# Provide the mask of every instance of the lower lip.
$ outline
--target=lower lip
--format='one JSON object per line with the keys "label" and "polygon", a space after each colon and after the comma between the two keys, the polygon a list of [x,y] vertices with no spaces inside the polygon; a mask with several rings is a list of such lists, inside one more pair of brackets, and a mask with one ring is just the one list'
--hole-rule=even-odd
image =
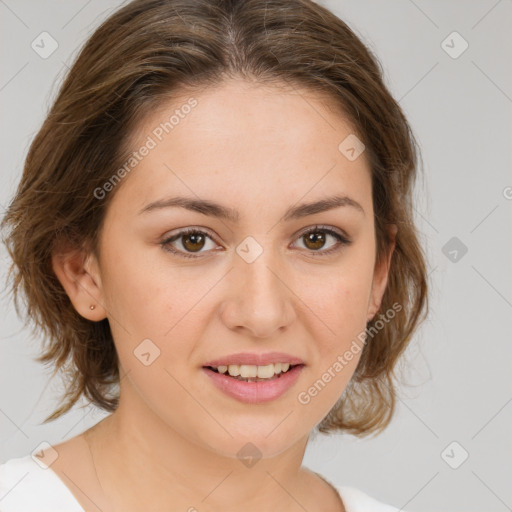
{"label": "lower lip", "polygon": [[240,401],[247,403],[262,403],[277,399],[285,393],[295,383],[305,365],[298,365],[284,373],[279,374],[279,377],[267,381],[247,382],[235,379],[225,374],[218,373],[208,368],[204,367],[202,369],[219,389],[228,395]]}

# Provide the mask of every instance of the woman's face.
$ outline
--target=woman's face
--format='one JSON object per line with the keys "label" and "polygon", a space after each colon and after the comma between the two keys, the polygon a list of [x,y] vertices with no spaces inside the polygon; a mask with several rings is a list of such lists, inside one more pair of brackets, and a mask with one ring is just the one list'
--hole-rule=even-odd
{"label": "woman's face", "polygon": [[[88,268],[95,284],[97,307],[109,320],[122,368],[121,401],[134,411],[145,411],[147,423],[161,422],[185,438],[216,453],[234,457],[250,441],[264,457],[276,455],[305,437],[326,415],[343,392],[357,366],[363,344],[360,337],[378,307],[386,284],[386,266],[375,266],[376,257],[370,169],[365,155],[341,114],[326,108],[319,97],[300,89],[286,91],[232,79],[217,88],[175,100],[153,113],[137,131],[132,149],[139,151],[138,162],[122,179],[108,209],[100,239],[100,255]],[[244,362],[233,354],[267,355],[272,352],[284,353],[260,362],[286,363],[292,357],[304,363],[290,374],[270,381],[246,382],[204,368],[209,362],[225,358],[234,365]],[[304,206],[335,197],[347,197],[330,208]],[[180,207],[173,198],[179,197],[183,204],[209,202],[194,208]],[[179,233],[193,227],[196,235]]]}

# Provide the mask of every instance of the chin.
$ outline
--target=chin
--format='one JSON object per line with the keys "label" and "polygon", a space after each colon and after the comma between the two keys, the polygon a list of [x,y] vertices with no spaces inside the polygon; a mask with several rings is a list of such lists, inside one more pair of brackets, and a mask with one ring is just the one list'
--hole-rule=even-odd
{"label": "chin", "polygon": [[308,437],[309,432],[293,432],[284,425],[288,420],[283,421],[284,415],[272,421],[253,422],[255,421],[231,423],[227,428],[232,437],[223,434],[217,435],[217,441],[210,438],[207,442],[209,448],[222,456],[232,458],[238,458],[242,461],[246,458],[262,459],[275,457],[289,449],[295,444]]}

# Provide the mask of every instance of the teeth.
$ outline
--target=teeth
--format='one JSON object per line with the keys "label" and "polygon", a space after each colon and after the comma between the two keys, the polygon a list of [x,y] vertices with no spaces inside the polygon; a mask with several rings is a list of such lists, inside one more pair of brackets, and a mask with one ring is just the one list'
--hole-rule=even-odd
{"label": "teeth", "polygon": [[250,378],[257,377],[258,368],[257,366],[249,365],[240,365],[240,376],[244,378]]}
{"label": "teeth", "polygon": [[270,378],[274,376],[274,364],[268,364],[270,365],[262,366],[258,366],[257,369],[257,375],[255,375],[259,378]]}
{"label": "teeth", "polygon": [[217,371],[222,374],[228,373],[231,376],[235,377],[239,376],[243,378],[271,378],[275,375],[288,371],[290,367],[290,363],[276,363],[263,366],[249,365],[222,365],[217,367]]}
{"label": "teeth", "polygon": [[[229,365],[227,368],[230,376],[239,376],[240,374],[240,366],[238,365]],[[226,373],[224,372],[220,372],[220,368],[219,366],[218,371],[221,373]]]}

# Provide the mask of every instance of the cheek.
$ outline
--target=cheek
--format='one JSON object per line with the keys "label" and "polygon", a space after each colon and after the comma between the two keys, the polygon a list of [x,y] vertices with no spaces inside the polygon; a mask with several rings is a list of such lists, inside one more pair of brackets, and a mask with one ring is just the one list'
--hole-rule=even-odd
{"label": "cheek", "polygon": [[339,343],[340,339],[344,340],[351,336],[356,335],[358,331],[365,328],[368,305],[372,283],[372,266],[370,261],[366,262],[354,257],[355,264],[350,264],[348,258],[345,264],[335,268],[327,269],[323,273],[312,274],[306,279],[301,279],[298,291],[305,308],[305,314],[309,316],[316,315],[326,334],[324,340],[331,338],[332,343]]}
{"label": "cheek", "polygon": [[[109,321],[121,363],[125,371],[130,371],[137,383],[151,391],[151,387],[169,386],[169,376],[165,370],[180,374],[187,369],[181,362],[189,360],[194,344],[189,341],[200,339],[209,312],[204,310],[207,301],[201,300],[214,285],[218,277],[214,276],[206,276],[202,273],[188,274],[178,267],[173,267],[162,257],[149,258],[147,248],[145,253],[134,250],[130,252],[130,258],[123,257],[122,251],[116,252],[110,250],[110,261],[116,263],[108,265],[108,278],[105,282],[105,288],[108,292],[107,304]],[[143,367],[149,361],[151,369]]]}
{"label": "cheek", "polygon": [[160,247],[154,247],[150,250],[139,241],[130,238],[130,233],[124,233],[121,226],[115,233],[111,230],[110,236],[102,254],[103,266],[105,270],[102,282],[105,305],[114,322],[120,324],[128,331],[148,336],[160,326],[160,331],[169,329],[171,311],[182,291],[180,281],[172,270],[168,268],[163,268],[158,259],[151,256],[158,254]]}
{"label": "cheek", "polygon": [[301,413],[312,420],[325,417],[345,390],[357,367],[364,345],[364,332],[366,328],[366,317],[371,286],[371,273],[364,266],[360,266],[358,271],[343,271],[327,280],[323,280],[321,289],[317,287],[304,288],[302,292],[308,307],[304,313],[310,320],[311,339],[316,343],[309,374],[304,386],[298,391],[297,398]]}

